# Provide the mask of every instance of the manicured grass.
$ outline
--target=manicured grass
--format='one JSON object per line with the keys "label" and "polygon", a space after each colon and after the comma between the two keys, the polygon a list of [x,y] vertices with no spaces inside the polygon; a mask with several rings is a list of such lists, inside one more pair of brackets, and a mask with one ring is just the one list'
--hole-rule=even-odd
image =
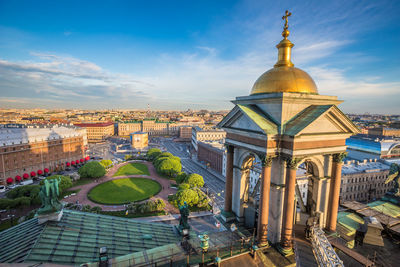
{"label": "manicured grass", "polygon": [[102,204],[124,204],[144,200],[149,198],[159,193],[161,189],[161,185],[157,182],[149,179],[143,178],[124,178],[122,179],[112,180],[101,184],[95,187],[88,192],[88,197],[91,201]]}
{"label": "manicured grass", "polygon": [[118,170],[113,176],[133,175],[150,175],[148,168],[146,165],[139,163],[129,163],[119,168]]}

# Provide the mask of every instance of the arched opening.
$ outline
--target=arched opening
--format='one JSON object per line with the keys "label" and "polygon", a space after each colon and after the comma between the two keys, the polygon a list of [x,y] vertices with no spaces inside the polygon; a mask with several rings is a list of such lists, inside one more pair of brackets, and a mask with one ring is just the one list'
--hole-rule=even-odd
{"label": "arched opening", "polygon": [[316,213],[317,201],[316,196],[318,188],[316,188],[316,179],[319,177],[320,169],[316,162],[311,159],[306,159],[300,163],[296,173],[296,207],[295,211],[296,213],[295,220],[295,224],[306,225],[307,219],[311,217],[318,217],[318,214]]}

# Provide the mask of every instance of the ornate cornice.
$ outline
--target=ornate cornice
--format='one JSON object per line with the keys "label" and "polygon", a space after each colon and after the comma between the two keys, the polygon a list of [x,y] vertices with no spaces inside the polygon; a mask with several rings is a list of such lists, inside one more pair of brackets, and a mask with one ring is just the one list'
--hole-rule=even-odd
{"label": "ornate cornice", "polygon": [[342,163],[344,158],[346,157],[348,153],[347,152],[343,152],[341,153],[333,154],[333,162],[340,163]]}

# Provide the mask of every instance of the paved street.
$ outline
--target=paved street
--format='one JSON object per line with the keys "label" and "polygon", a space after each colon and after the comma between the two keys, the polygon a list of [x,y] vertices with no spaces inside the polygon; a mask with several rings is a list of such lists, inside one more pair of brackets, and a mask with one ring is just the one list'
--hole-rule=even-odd
{"label": "paved street", "polygon": [[[197,173],[203,176],[205,183],[206,192],[208,191],[209,195],[215,196],[215,201],[218,207],[222,209],[224,205],[224,193],[225,187],[225,183],[213,174],[207,170],[200,166],[191,159],[188,150],[187,144],[174,142],[168,139],[161,139],[161,143],[167,150],[169,152],[176,156],[180,157],[182,162],[183,170],[188,173]],[[220,196],[217,195],[220,194]]]}

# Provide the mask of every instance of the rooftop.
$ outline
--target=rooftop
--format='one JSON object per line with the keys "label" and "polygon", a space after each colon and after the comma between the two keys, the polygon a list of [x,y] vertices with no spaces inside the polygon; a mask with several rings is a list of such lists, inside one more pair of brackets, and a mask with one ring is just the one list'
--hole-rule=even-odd
{"label": "rooftop", "polygon": [[178,242],[179,238],[175,233],[172,226],[163,224],[139,222],[128,219],[110,216],[75,211],[64,209],[62,219],[58,222],[47,222],[38,226],[38,219],[34,218],[11,228],[0,233],[0,262],[16,263],[23,262],[48,262],[58,264],[79,264],[98,260],[100,247],[107,247],[109,258],[112,258],[157,247]]}
{"label": "rooftop", "polygon": [[346,161],[346,162],[342,167],[342,174],[346,175],[351,174],[367,172],[373,172],[386,171],[390,169],[390,166],[381,162],[370,161],[364,160],[364,162],[352,161]]}
{"label": "rooftop", "polygon": [[81,136],[86,134],[86,130],[77,127],[71,126],[57,126],[45,127],[23,128],[0,128],[0,146],[6,146],[18,144],[30,143],[49,140],[58,139],[68,138],[77,136]]}

